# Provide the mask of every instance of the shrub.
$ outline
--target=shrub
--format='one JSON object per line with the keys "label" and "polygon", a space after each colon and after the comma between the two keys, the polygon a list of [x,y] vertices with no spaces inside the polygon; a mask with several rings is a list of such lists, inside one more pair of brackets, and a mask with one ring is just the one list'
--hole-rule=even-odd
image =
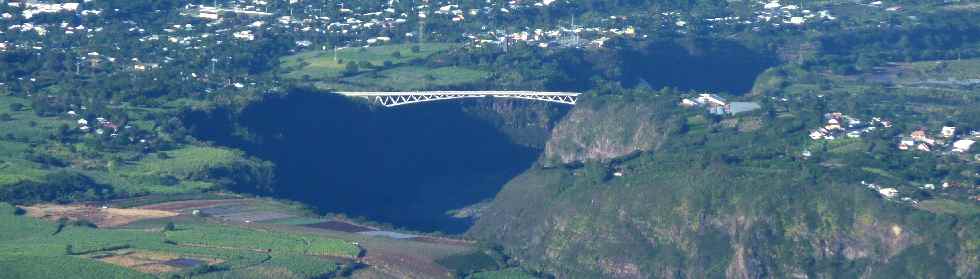
{"label": "shrub", "polygon": [[14,212],[14,214],[19,216],[24,215],[26,214],[26,210],[20,207],[15,207]]}
{"label": "shrub", "polygon": [[346,73],[344,74],[354,74],[360,71],[359,67],[357,63],[353,61],[348,61],[346,64],[344,72]]}
{"label": "shrub", "polygon": [[415,53],[419,53],[421,50],[419,46],[417,45],[415,45],[411,47],[411,52]]}
{"label": "shrub", "polygon": [[358,64],[359,67],[365,69],[374,67],[375,66],[368,61],[360,61]]}
{"label": "shrub", "polygon": [[85,219],[79,219],[71,222],[71,225],[78,227],[82,227],[97,228],[97,225],[90,221]]}
{"label": "shrub", "polygon": [[170,231],[174,231],[176,228],[174,223],[173,222],[169,222],[163,227],[162,231],[166,232]]}
{"label": "shrub", "polygon": [[22,181],[0,188],[0,201],[18,204],[32,204],[42,202],[57,202],[64,203],[77,201],[94,200],[99,200],[109,198],[113,196],[113,188],[107,185],[99,184],[89,177],[82,174],[65,171],[61,171],[46,175],[39,181],[28,180]]}

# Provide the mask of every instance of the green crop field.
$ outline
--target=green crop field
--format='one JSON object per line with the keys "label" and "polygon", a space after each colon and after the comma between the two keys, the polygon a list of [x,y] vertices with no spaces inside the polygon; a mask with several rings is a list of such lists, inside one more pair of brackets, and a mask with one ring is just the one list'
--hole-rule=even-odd
{"label": "green crop field", "polygon": [[[455,44],[440,43],[419,44],[419,52],[412,52],[412,44],[405,44],[389,45],[361,48],[347,48],[338,50],[336,54],[337,60],[334,60],[334,50],[305,52],[282,58],[280,62],[280,68],[286,71],[285,77],[293,79],[304,79],[305,75],[311,79],[320,80],[340,77],[346,69],[346,64],[351,61],[356,63],[367,62],[376,67],[382,66],[385,61],[389,61],[394,65],[402,64],[417,59],[425,58],[437,52],[449,49]],[[359,69],[363,71],[367,69]]]}
{"label": "green crop field", "polygon": [[155,278],[154,276],[140,273],[136,271],[113,265],[83,258],[67,256],[44,256],[6,257],[0,256],[0,268],[5,278],[29,278],[48,279],[76,278],[85,279],[90,278],[94,279],[111,278]]}
{"label": "green crop field", "polygon": [[[71,278],[138,278],[144,274],[134,270],[96,260],[100,256],[114,256],[133,251],[170,255],[181,258],[214,259],[217,273],[210,276],[244,278],[249,274],[279,274],[278,278],[310,278],[334,272],[339,268],[339,263],[316,256],[334,256],[348,258],[356,256],[360,251],[357,247],[344,241],[316,236],[227,227],[195,219],[178,221],[175,231],[165,231],[158,229],[101,229],[67,224],[60,229],[58,224],[15,214],[14,206],[0,203],[0,236],[0,270],[33,278],[56,278],[71,274]],[[169,272],[179,274],[188,270]]]}
{"label": "green crop field", "polygon": [[181,228],[175,231],[166,232],[167,239],[196,246],[213,247],[236,247],[240,249],[311,255],[328,256],[354,257],[361,251],[356,247],[342,240],[327,239],[306,235],[289,234],[278,232],[262,232],[229,227],[207,226],[193,226],[188,228]]}
{"label": "green crop field", "polygon": [[467,278],[471,279],[531,279],[538,278],[517,268],[510,268],[496,271],[489,271],[476,273]]}

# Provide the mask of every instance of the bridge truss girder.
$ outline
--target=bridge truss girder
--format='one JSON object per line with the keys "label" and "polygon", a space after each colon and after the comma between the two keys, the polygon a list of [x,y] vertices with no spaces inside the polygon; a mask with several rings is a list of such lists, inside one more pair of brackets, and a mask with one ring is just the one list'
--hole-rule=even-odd
{"label": "bridge truss girder", "polygon": [[546,94],[524,93],[511,93],[503,94],[481,93],[439,93],[435,94],[429,93],[414,94],[410,93],[404,94],[368,95],[356,95],[352,94],[348,96],[363,97],[373,99],[373,102],[387,107],[391,107],[416,103],[467,98],[484,98],[490,96],[497,98],[505,98],[533,100],[575,105],[577,101],[578,94],[556,94],[550,93]]}

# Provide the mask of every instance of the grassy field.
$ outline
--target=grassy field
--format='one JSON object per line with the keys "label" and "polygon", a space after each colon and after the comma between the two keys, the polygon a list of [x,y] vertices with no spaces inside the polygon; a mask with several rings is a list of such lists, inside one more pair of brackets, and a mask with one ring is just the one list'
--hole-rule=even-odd
{"label": "grassy field", "polygon": [[921,202],[917,205],[921,208],[932,212],[957,215],[970,216],[980,214],[980,206],[973,204],[944,199],[934,199]]}
{"label": "grassy field", "polygon": [[[303,79],[307,75],[310,79],[319,80],[337,78],[343,75],[346,68],[346,63],[352,61],[356,63],[367,62],[376,67],[384,65],[384,61],[389,61],[394,65],[402,64],[417,59],[425,58],[437,52],[451,48],[454,44],[442,43],[419,44],[419,52],[412,52],[412,44],[387,45],[363,48],[346,48],[337,51],[335,61],[333,50],[306,52],[282,58],[280,62],[280,68],[286,71],[285,77],[292,79]],[[365,71],[369,69],[359,69]]]}
{"label": "grassy field", "polygon": [[[249,274],[260,277],[287,278],[309,278],[335,272],[341,266],[334,260],[330,260],[317,256],[354,257],[360,252],[359,248],[344,241],[311,235],[263,231],[225,226],[194,219],[177,219],[176,229],[171,231],[156,229],[102,229],[69,225],[59,228],[57,224],[14,214],[14,207],[7,204],[0,204],[0,236],[0,270],[4,270],[4,276],[12,274],[28,274],[23,277],[38,278],[63,278],[68,274],[73,278],[138,278],[149,275],[185,274],[192,271],[190,267],[174,266],[159,262],[144,264],[137,268],[123,268],[128,263],[139,259],[128,255],[154,255],[166,259],[196,259],[214,267],[218,272],[206,275],[211,277],[238,278],[247,278]],[[157,265],[158,269],[145,269],[149,265]],[[105,259],[123,259],[123,261],[110,261]],[[146,270],[161,270],[166,272],[150,272]],[[142,274],[134,269],[148,272]]]}
{"label": "grassy field", "polygon": [[230,227],[206,226],[193,226],[164,233],[166,238],[177,242],[195,246],[216,247],[233,247],[240,249],[259,251],[270,251],[274,253],[301,254],[306,255],[352,257],[356,256],[360,250],[346,242],[338,240],[318,238],[313,236],[292,234],[277,232],[262,232]]}
{"label": "grassy field", "polygon": [[[165,157],[153,154],[131,161],[121,162],[114,165],[106,171],[91,171],[86,173],[101,182],[113,185],[118,189],[133,193],[173,194],[209,190],[216,186],[212,183],[195,179],[202,173],[206,173],[209,169],[229,165],[233,163],[246,160],[241,152],[223,148],[200,146],[184,146],[175,150],[165,151]],[[177,179],[168,181],[171,177]]]}
{"label": "grassy field", "polygon": [[[26,139],[30,141],[35,141],[45,139],[52,131],[64,124],[67,125],[75,124],[67,119],[48,117],[39,117],[30,108],[30,101],[22,98],[9,96],[0,96],[0,114],[6,114],[10,116],[10,120],[4,120],[0,119],[0,137],[5,137],[12,136],[19,139]],[[11,104],[19,104],[24,106],[19,110],[15,111],[11,110]]]}
{"label": "grassy field", "polygon": [[917,62],[904,64],[911,70],[903,73],[909,78],[922,79],[932,78],[944,80],[948,78],[960,80],[973,79],[980,79],[980,59],[965,59],[963,60],[927,61]]}
{"label": "grassy field", "polygon": [[[451,49],[455,44],[439,43],[420,44],[420,51],[412,52],[413,45],[390,45],[365,48],[348,48],[337,51],[337,60],[334,60],[333,51],[313,51],[301,53],[281,59],[279,69],[287,79],[298,80],[307,82],[322,90],[379,90],[383,91],[400,90],[421,90],[450,88],[477,83],[486,79],[490,74],[485,70],[447,66],[443,67],[428,67],[411,62],[429,57],[435,53]],[[371,63],[369,67],[359,66],[357,72],[347,72],[347,65],[350,61],[358,64]],[[385,67],[386,61],[390,63]]]}
{"label": "grassy field", "polygon": [[444,88],[478,82],[484,80],[490,74],[486,71],[457,67],[448,67],[430,68],[419,66],[402,66],[374,73],[366,73],[343,79],[339,82],[315,82],[316,87],[325,90],[333,89],[338,90],[366,90],[370,89],[391,90],[421,90],[435,88]]}
{"label": "grassy field", "polygon": [[[36,116],[29,106],[30,101],[22,98],[7,96],[0,96],[0,114],[8,119],[0,119],[0,185],[8,184],[23,180],[40,178],[49,171],[41,169],[38,165],[23,158],[31,143],[44,141],[50,133],[63,124],[73,124],[66,120],[54,118],[44,118]],[[12,110],[12,104],[19,104],[24,106],[16,111]]]}

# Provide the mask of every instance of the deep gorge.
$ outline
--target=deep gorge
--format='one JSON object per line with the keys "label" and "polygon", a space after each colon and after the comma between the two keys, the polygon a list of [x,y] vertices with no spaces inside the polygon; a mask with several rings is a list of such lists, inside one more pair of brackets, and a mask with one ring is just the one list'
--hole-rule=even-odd
{"label": "deep gorge", "polygon": [[[320,92],[297,90],[285,96],[274,96],[252,104],[236,114],[226,108],[186,113],[185,120],[197,138],[244,150],[250,155],[276,164],[276,181],[270,195],[308,204],[322,212],[341,213],[413,230],[430,232],[461,233],[470,226],[471,220],[451,218],[446,212],[493,198],[505,183],[525,170],[535,162],[551,121],[556,120],[569,109],[560,105],[510,101],[474,100],[437,102],[385,108]],[[233,133],[237,130],[247,130],[248,136]],[[507,110],[507,116],[493,111]]]}

